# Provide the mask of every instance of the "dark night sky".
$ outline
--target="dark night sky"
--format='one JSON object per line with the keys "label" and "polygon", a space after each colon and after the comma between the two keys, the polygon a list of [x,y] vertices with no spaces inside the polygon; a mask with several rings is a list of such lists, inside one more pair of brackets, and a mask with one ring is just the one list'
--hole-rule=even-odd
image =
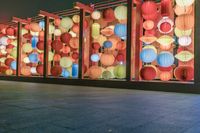
{"label": "dark night sky", "polygon": [[[0,8],[0,22],[3,22],[11,20],[12,16],[14,16],[24,18],[35,16],[37,15],[39,10],[42,10],[51,12],[63,10],[69,9],[73,7],[73,3],[77,1],[73,0],[0,0],[1,1]],[[101,1],[99,0],[79,0],[79,2],[82,2],[87,3]]]}

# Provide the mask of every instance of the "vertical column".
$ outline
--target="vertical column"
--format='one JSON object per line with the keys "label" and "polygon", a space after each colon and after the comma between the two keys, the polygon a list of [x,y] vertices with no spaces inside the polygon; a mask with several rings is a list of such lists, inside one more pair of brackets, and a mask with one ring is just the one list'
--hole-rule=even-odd
{"label": "vertical column", "polygon": [[44,78],[47,78],[48,76],[48,55],[49,51],[48,46],[49,32],[49,17],[47,16],[45,16],[45,29],[44,34],[45,32],[44,39],[44,69],[43,70]]}
{"label": "vertical column", "polygon": [[142,34],[142,30],[141,25],[142,27],[141,21],[142,23],[141,11],[141,7],[142,3],[138,3],[136,6],[136,21],[135,19],[136,23],[136,36],[135,40],[136,38],[135,42],[136,40],[135,47],[135,80],[139,80],[140,78],[140,71],[139,73],[140,69],[139,71],[140,67],[140,53],[141,45],[142,45],[140,41],[140,37]]}
{"label": "vertical column", "polygon": [[21,22],[18,22],[18,31],[17,40],[18,38],[17,43],[17,67],[16,76],[19,77],[21,72],[21,68],[20,70],[21,66],[20,68],[21,60],[21,42],[22,42],[21,38],[22,40],[21,35],[22,26]]}
{"label": "vertical column", "polygon": [[83,29],[84,31],[83,25],[85,13],[83,9],[81,9],[80,12],[80,21],[79,25],[80,23],[79,29],[80,27],[79,38],[79,66],[78,70],[79,72],[78,77],[79,79],[83,79],[83,72],[82,71],[84,63],[84,49],[83,42],[84,44],[83,38],[84,40],[83,33],[84,32]]}
{"label": "vertical column", "polygon": [[133,4],[133,0],[127,0],[128,11],[126,12],[128,12],[127,15],[127,40],[126,55],[126,80],[129,81],[133,78],[130,77],[132,77],[131,72],[131,50],[132,36],[131,38],[132,32],[132,14]]}

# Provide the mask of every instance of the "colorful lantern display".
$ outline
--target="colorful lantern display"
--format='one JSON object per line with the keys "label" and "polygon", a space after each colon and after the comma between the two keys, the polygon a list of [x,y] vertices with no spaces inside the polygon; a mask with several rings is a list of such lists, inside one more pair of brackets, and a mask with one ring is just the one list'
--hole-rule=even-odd
{"label": "colorful lantern display", "polygon": [[123,20],[127,19],[127,7],[125,6],[120,6],[116,7],[114,11],[115,17],[116,18],[119,20]]}
{"label": "colorful lantern display", "polygon": [[173,65],[174,63],[174,57],[172,53],[168,52],[161,52],[157,57],[157,62],[159,66],[164,67],[169,67]]}

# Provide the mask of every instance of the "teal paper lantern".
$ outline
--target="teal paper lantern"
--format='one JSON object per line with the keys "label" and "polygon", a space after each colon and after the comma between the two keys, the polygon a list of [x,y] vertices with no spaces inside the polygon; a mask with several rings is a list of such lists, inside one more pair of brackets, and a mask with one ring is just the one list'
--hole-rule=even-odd
{"label": "teal paper lantern", "polygon": [[10,66],[12,70],[16,70],[17,69],[17,65],[16,61],[12,61],[10,65]]}
{"label": "teal paper lantern", "polygon": [[111,48],[113,44],[112,43],[111,41],[105,41],[103,44],[104,48]]}
{"label": "teal paper lantern", "polygon": [[37,36],[33,36],[31,40],[32,46],[32,48],[36,48],[37,44],[39,40]]}
{"label": "teal paper lantern", "polygon": [[91,61],[93,62],[97,62],[101,59],[100,58],[98,54],[92,54],[91,57]]}
{"label": "teal paper lantern", "polygon": [[68,70],[64,69],[62,69],[62,73],[61,76],[65,78],[69,78],[70,76],[70,72]]}
{"label": "teal paper lantern", "polygon": [[73,64],[72,67],[72,77],[74,78],[78,78],[78,64]]}
{"label": "teal paper lantern", "polygon": [[116,24],[114,30],[115,35],[116,35],[121,38],[126,38],[127,34],[127,25],[125,24]]}
{"label": "teal paper lantern", "polygon": [[39,25],[41,29],[44,29],[45,27],[45,22],[43,20],[39,22]]}
{"label": "teal paper lantern", "polygon": [[175,60],[173,54],[169,52],[162,52],[158,55],[157,60],[157,62],[159,66],[164,67],[169,67],[173,65]]}
{"label": "teal paper lantern", "polygon": [[146,48],[148,49],[143,49],[140,54],[140,59],[145,63],[150,63],[154,61],[155,59],[156,61],[157,55],[157,54],[155,50],[150,48]]}

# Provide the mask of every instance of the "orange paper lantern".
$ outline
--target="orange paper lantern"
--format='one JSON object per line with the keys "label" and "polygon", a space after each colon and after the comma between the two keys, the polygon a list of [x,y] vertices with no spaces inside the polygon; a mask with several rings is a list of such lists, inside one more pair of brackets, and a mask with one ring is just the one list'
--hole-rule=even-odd
{"label": "orange paper lantern", "polygon": [[110,66],[114,64],[115,60],[115,58],[113,54],[102,54],[100,60],[101,64],[105,66]]}
{"label": "orange paper lantern", "polygon": [[101,76],[102,72],[102,68],[97,66],[93,66],[89,68],[88,74],[91,79],[97,79]]}
{"label": "orange paper lantern", "polygon": [[182,16],[178,16],[175,21],[176,25],[177,28],[181,30],[189,30],[193,28],[194,26],[194,16],[190,15],[180,15]]}

